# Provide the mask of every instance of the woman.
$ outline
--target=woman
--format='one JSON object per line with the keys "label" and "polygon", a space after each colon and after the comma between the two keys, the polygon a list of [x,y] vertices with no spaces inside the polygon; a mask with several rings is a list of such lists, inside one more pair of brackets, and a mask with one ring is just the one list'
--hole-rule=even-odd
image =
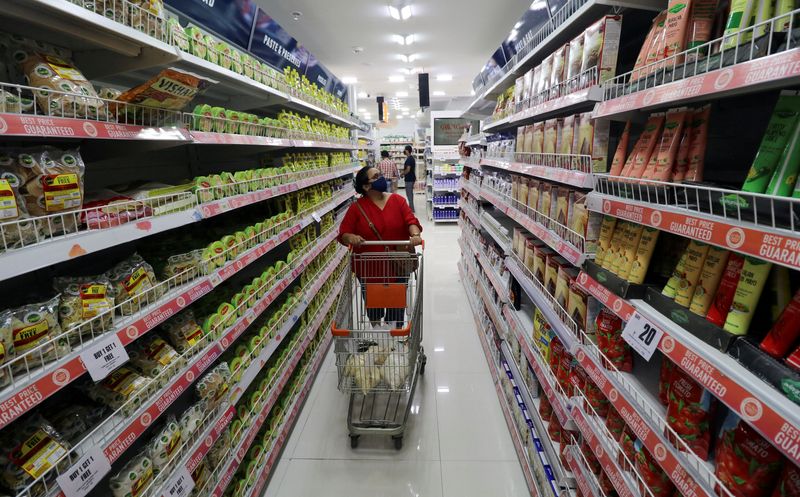
{"label": "woman", "polygon": [[[355,175],[355,191],[362,196],[349,207],[340,226],[339,242],[353,247],[354,253],[394,251],[403,251],[405,247],[375,245],[363,246],[364,241],[389,241],[408,240],[411,246],[421,245],[421,225],[401,195],[387,193],[388,182],[379,169],[375,167],[365,166]],[[389,309],[387,314],[386,309],[367,309],[368,317],[376,325],[384,316],[387,322],[392,321],[399,323],[403,321],[403,309]],[[406,275],[394,274],[369,274],[374,272],[365,267],[353,268],[359,278],[392,276],[399,277]],[[388,267],[391,272],[392,265],[382,265],[384,273]]]}

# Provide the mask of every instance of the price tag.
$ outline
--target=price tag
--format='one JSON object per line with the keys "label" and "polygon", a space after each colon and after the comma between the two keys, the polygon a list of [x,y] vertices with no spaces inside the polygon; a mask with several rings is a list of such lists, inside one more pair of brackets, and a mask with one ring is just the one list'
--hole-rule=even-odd
{"label": "price tag", "polygon": [[103,379],[120,366],[128,361],[129,357],[117,334],[112,334],[80,353],[80,357],[88,371],[93,381],[97,382]]}
{"label": "price tag", "polygon": [[211,284],[215,287],[219,285],[222,281],[222,278],[218,272],[213,272],[215,273],[211,274],[210,279]]}
{"label": "price tag", "polygon": [[317,223],[321,222],[322,219],[320,215],[315,211],[311,214],[312,217]]}
{"label": "price tag", "polygon": [[662,330],[651,323],[639,313],[635,312],[623,330],[622,336],[629,345],[646,360],[649,361],[657,348],[663,334]]}
{"label": "price tag", "polygon": [[195,485],[195,483],[191,475],[184,465],[182,465],[177,468],[176,473],[169,482],[166,487],[163,497],[185,497],[189,496]]}
{"label": "price tag", "polygon": [[253,323],[256,319],[256,315],[254,309],[251,308],[246,311],[245,316],[246,319],[248,323]]}
{"label": "price tag", "polygon": [[66,497],[84,497],[90,492],[111,469],[111,465],[100,446],[96,445],[89,448],[87,453],[65,472],[57,477],[57,483],[64,493]]}

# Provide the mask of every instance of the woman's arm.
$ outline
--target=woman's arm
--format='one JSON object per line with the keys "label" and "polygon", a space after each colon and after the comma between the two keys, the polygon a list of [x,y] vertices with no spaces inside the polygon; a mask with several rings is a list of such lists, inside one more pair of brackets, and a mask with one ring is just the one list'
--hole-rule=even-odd
{"label": "woman's arm", "polygon": [[358,246],[362,244],[364,240],[361,236],[354,234],[356,230],[356,205],[351,205],[348,209],[340,225],[338,240],[341,244],[346,246],[350,245],[354,246]]}
{"label": "woman's arm", "polygon": [[401,206],[401,212],[408,229],[410,240],[414,246],[423,244],[420,235],[422,230],[420,221],[411,210],[408,204],[405,200],[399,202]]}

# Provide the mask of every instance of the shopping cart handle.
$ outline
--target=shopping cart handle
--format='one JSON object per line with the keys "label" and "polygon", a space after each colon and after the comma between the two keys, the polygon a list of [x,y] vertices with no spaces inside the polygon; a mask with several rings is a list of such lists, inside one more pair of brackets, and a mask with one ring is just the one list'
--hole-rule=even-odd
{"label": "shopping cart handle", "polygon": [[[360,246],[411,246],[410,240],[404,240],[386,241],[380,240],[382,241],[363,241]],[[422,240],[421,246],[424,251],[425,248],[425,242],[426,241]]]}

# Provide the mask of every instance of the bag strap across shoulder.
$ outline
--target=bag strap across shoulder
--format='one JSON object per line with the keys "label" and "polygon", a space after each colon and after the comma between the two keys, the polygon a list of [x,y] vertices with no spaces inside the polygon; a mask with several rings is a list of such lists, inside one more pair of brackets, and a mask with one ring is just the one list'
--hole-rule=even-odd
{"label": "bag strap across shoulder", "polygon": [[378,240],[382,241],[383,239],[375,226],[363,208],[357,200],[355,205],[364,217],[373,233],[374,233]]}

